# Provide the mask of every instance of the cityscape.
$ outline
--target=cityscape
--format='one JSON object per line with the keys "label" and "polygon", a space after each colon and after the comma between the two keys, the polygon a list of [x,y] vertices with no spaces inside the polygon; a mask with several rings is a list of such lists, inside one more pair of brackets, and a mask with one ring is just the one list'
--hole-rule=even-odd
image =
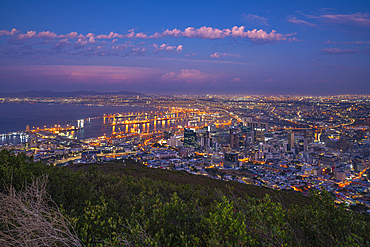
{"label": "cityscape", "polygon": [[[280,190],[296,191],[308,195],[311,190],[326,190],[335,194],[337,204],[370,206],[370,117],[369,96],[357,96],[347,95],[320,97],[304,96],[225,96],[217,95],[195,96],[160,96],[156,95],[124,96],[111,96],[94,96],[59,98],[38,97],[34,98],[0,98],[1,103],[64,104],[93,104],[103,106],[132,105],[144,109],[138,112],[115,113],[95,117],[108,131],[101,136],[87,139],[78,139],[75,134],[93,119],[77,119],[74,124],[47,126],[27,126],[25,130],[1,135],[1,147],[25,153],[36,161],[41,161],[58,166],[82,163],[107,162],[132,158],[149,167],[182,171],[221,180],[230,180]],[[15,145],[9,141],[12,135],[21,137]],[[154,107],[156,111],[145,111],[145,107]]]}
{"label": "cityscape", "polygon": [[320,1],[266,0],[166,1],[162,0],[108,1],[67,0],[43,1],[12,0],[0,2],[0,246],[39,246],[110,247],[114,246],[173,247],[247,246],[254,247],[327,247],[337,246],[370,247],[370,1]]}

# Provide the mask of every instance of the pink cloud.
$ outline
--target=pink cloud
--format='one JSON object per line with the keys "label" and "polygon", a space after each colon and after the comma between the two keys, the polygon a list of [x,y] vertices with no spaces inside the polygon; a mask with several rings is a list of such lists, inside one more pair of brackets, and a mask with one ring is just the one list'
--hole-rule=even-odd
{"label": "pink cloud", "polygon": [[190,52],[190,53],[185,55],[185,57],[192,57],[196,55],[198,53],[194,53]]}
{"label": "pink cloud", "polygon": [[163,32],[164,37],[165,36],[169,36],[178,37],[182,36],[182,31],[179,30],[175,28],[176,29],[171,30],[168,30],[168,29]]}
{"label": "pink cloud", "polygon": [[287,39],[284,34],[276,33],[275,29],[274,31],[273,29],[270,33],[266,33],[268,32],[262,30],[262,29],[257,31],[255,28],[254,30],[250,31],[249,30],[246,32],[246,36],[251,39],[254,40],[263,40],[274,41],[278,41],[287,40]]}
{"label": "pink cloud", "polygon": [[317,18],[321,18],[324,21],[333,23],[342,24],[349,24],[367,27],[370,27],[370,14],[364,13],[358,12],[360,13],[348,14],[334,14],[322,15]]}
{"label": "pink cloud", "polygon": [[183,69],[179,72],[169,72],[161,76],[160,79],[163,81],[176,81],[195,82],[201,82],[210,80],[215,78],[215,76],[210,74],[201,72],[199,70],[195,70]]}
{"label": "pink cloud", "polygon": [[[245,30],[244,26],[239,27],[235,26],[230,29],[221,29],[203,26],[199,28],[189,27],[183,31],[176,29],[170,30],[166,30],[161,33],[157,32],[152,35],[148,35],[144,33],[136,33],[133,29],[129,30],[127,34],[124,35],[112,32],[107,35],[101,34],[96,36],[94,33],[90,33],[85,36],[76,32],[72,32],[64,35],[58,35],[49,31],[44,31],[36,34],[36,31],[29,31],[25,34],[19,34],[17,39],[28,39],[34,37],[38,37],[48,39],[60,38],[77,39],[79,44],[92,43],[99,39],[115,39],[119,38],[138,39],[156,39],[166,37],[182,37],[206,39],[223,39],[227,37],[238,38],[247,38],[256,43],[261,42],[296,41],[296,38],[287,38],[295,34],[285,34],[277,33],[274,29],[269,33],[261,29]],[[0,35],[11,35],[19,31],[14,28],[11,32],[4,30],[0,31]]]}
{"label": "pink cloud", "polygon": [[230,82],[239,82],[243,81],[239,78],[233,78],[235,79],[231,79]]}
{"label": "pink cloud", "polygon": [[49,31],[42,31],[44,32],[40,32],[36,35],[34,36],[37,37],[47,39],[53,39],[57,37],[57,34],[54,33]]}
{"label": "pink cloud", "polygon": [[205,26],[198,29],[191,27],[186,28],[182,33],[182,36],[185,37],[193,38],[210,39],[222,39],[230,35],[230,29],[225,29],[221,30],[216,28],[208,27]]}
{"label": "pink cloud", "polygon": [[267,79],[266,78],[265,82],[272,82],[274,80],[271,78]]}
{"label": "pink cloud", "polygon": [[10,32],[6,30],[0,30],[0,36],[8,35],[7,36],[13,35],[19,32],[17,29],[13,28]]}
{"label": "pink cloud", "polygon": [[165,30],[162,34],[156,33],[150,36],[141,33],[135,34],[132,29],[130,34],[126,35],[127,38],[149,38],[172,37],[186,37],[190,38],[211,39],[223,39],[227,37],[238,38],[248,38],[253,41],[268,41],[272,42],[289,40],[287,41],[294,41],[294,39],[286,39],[293,34],[287,35],[277,33],[274,29],[269,33],[261,29],[259,30],[255,29],[246,31],[244,26],[237,27],[237,25],[230,29],[220,29],[209,27],[204,26],[197,29],[193,27],[189,27],[182,31],[177,29],[169,30]]}
{"label": "pink cloud", "polygon": [[31,38],[36,35],[36,31],[29,31],[25,34],[20,34],[18,35],[18,39],[22,40]]}
{"label": "pink cloud", "polygon": [[356,41],[354,42],[342,42],[342,44],[370,44],[370,41]]}
{"label": "pink cloud", "polygon": [[69,39],[64,38],[66,39],[62,39],[57,42],[56,47],[60,47],[59,48],[69,45],[71,43],[67,40]]}
{"label": "pink cloud", "polygon": [[370,27],[370,14],[358,12],[359,13],[347,14],[333,14],[313,15],[304,15],[307,17],[311,19],[317,19],[323,22],[331,24],[353,25],[357,26]]}
{"label": "pink cloud", "polygon": [[83,66],[61,65],[27,65],[23,66],[10,66],[0,69],[19,74],[26,78],[46,78],[53,77],[57,82],[60,78],[61,83],[84,83],[88,84],[95,83],[101,84],[106,83],[126,83],[141,82],[145,83],[149,79],[158,76],[164,72],[157,69],[138,67],[101,66]]}
{"label": "pink cloud", "polygon": [[216,53],[218,52],[215,53],[210,55],[211,58],[217,58],[229,56],[230,57],[241,57],[241,55],[240,54],[228,53]]}
{"label": "pink cloud", "polygon": [[77,35],[79,34],[76,32],[71,32],[71,33],[64,35],[59,35],[58,38],[77,38],[81,39],[86,38],[81,34]]}
{"label": "pink cloud", "polygon": [[249,15],[243,14],[243,19],[247,20],[248,22],[253,23],[259,24],[268,25],[267,21],[268,21],[265,17],[261,17],[257,15],[247,14]]}
{"label": "pink cloud", "polygon": [[96,43],[95,38],[92,36],[91,35],[89,39],[79,39],[74,43],[77,45],[84,46],[89,43],[90,44],[92,44]]}
{"label": "pink cloud", "polygon": [[325,54],[356,54],[365,53],[369,53],[370,50],[368,49],[356,49],[358,48],[352,49],[348,49],[330,48],[324,48],[326,49],[322,49],[319,51]]}
{"label": "pink cloud", "polygon": [[156,48],[155,49],[153,53],[157,53],[162,51],[167,52],[171,52],[180,53],[182,51],[183,47],[183,45],[173,46],[171,46],[167,44],[163,44],[159,46],[157,44],[153,44],[152,47]]}
{"label": "pink cloud", "polygon": [[220,57],[219,53],[213,53],[215,54],[211,54],[210,57],[213,58],[219,58]]}
{"label": "pink cloud", "polygon": [[318,25],[302,20],[300,20],[295,17],[291,17],[287,19],[288,22],[298,24],[309,26],[310,26],[314,27]]}

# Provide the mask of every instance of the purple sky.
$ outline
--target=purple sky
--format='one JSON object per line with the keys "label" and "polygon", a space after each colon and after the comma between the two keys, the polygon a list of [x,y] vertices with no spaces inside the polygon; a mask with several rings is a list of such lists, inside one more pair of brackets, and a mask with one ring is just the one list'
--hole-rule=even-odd
{"label": "purple sky", "polygon": [[161,94],[303,94],[316,95],[339,94],[370,94],[370,1],[259,1],[255,3],[246,1],[151,1],[103,1],[1,1],[0,6],[0,92],[20,91],[46,89],[57,91],[91,90],[102,91],[118,91],[122,90]]}

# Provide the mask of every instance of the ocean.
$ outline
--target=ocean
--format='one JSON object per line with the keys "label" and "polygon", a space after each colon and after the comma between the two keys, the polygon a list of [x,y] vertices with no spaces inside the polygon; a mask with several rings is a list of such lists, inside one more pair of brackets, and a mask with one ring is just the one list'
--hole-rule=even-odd
{"label": "ocean", "polygon": [[[56,125],[65,126],[69,124],[77,126],[77,120],[83,119],[85,123],[84,128],[75,132],[74,135],[78,139],[83,139],[94,138],[105,135],[110,136],[113,130],[111,126],[104,126],[102,116],[106,114],[135,112],[154,111],[159,109],[151,107],[110,106],[98,106],[76,105],[59,105],[37,104],[0,104],[0,134],[6,134],[19,131],[25,131],[27,124],[31,129],[36,128],[51,127]],[[2,135],[0,143],[9,142],[14,144],[18,142],[19,144],[19,136],[13,135],[14,137]],[[124,131],[132,127],[130,126],[116,126],[116,131]],[[168,124],[166,122],[165,126],[159,125],[157,127],[164,127],[175,126],[176,123]],[[148,131],[148,126],[144,126],[144,130]]]}

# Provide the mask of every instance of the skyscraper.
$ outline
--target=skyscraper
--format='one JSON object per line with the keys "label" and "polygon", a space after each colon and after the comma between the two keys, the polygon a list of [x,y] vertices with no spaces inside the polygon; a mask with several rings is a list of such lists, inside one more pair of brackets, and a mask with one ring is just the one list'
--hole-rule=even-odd
{"label": "skyscraper", "polygon": [[290,149],[294,148],[294,132],[290,132],[289,134],[288,132],[288,150],[292,150]]}
{"label": "skyscraper", "polygon": [[304,138],[308,140],[307,141],[308,144],[313,142],[314,140],[314,134],[313,130],[305,130],[304,134]]}
{"label": "skyscraper", "polygon": [[230,131],[230,144],[231,148],[239,148],[239,136],[236,128],[231,128]]}
{"label": "skyscraper", "polygon": [[196,133],[194,129],[186,128],[184,128],[184,147],[186,147],[197,148],[197,144]]}

